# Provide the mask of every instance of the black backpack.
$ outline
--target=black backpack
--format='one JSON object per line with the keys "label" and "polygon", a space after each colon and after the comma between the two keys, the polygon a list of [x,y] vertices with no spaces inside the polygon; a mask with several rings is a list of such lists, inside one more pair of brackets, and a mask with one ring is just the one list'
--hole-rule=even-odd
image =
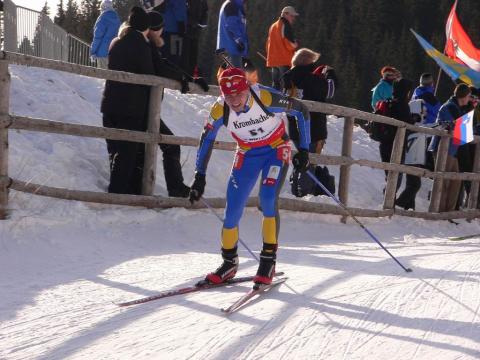
{"label": "black backpack", "polygon": [[[396,128],[394,126],[378,122],[371,121],[368,126],[368,132],[371,139],[375,141],[382,141],[384,142],[389,141],[393,141],[396,132]],[[384,116],[391,117],[391,107],[392,103],[391,100],[381,100],[376,103],[374,114],[382,115]]]}
{"label": "black backpack", "polygon": [[[305,172],[301,172],[294,169],[290,177],[291,193],[297,197],[302,197],[310,194],[315,196],[322,195],[329,195]],[[335,177],[329,174],[329,169],[325,166],[316,166],[311,164],[308,169],[327,189],[331,194],[335,194]]]}

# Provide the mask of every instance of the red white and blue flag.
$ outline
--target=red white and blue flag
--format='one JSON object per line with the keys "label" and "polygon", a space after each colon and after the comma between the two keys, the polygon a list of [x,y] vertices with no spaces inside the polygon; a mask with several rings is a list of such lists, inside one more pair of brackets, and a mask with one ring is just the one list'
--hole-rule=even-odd
{"label": "red white and blue flag", "polygon": [[470,142],[474,140],[473,127],[473,119],[474,109],[468,113],[465,114],[456,120],[453,135],[453,145],[457,145],[457,146],[465,144]]}

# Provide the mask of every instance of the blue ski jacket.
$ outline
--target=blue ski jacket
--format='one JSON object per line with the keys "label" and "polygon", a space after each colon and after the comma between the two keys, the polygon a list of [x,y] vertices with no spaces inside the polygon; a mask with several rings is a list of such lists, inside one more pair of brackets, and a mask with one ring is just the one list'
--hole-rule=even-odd
{"label": "blue ski jacket", "polygon": [[225,49],[231,56],[247,56],[249,49],[246,25],[246,18],[244,8],[244,0],[226,0],[223,4],[220,10],[217,37],[217,49]]}
{"label": "blue ski jacket", "polygon": [[95,56],[100,58],[104,58],[108,56],[108,52],[111,41],[117,36],[118,30],[120,26],[120,20],[117,14],[114,9],[110,9],[103,11],[97,19],[94,28],[94,37],[92,42],[90,51],[90,55]]}
{"label": "blue ski jacket", "polygon": [[392,99],[393,87],[392,83],[384,79],[381,79],[377,85],[371,90],[372,92],[372,98],[371,105],[374,111],[376,109],[376,105],[378,101]]}
{"label": "blue ski jacket", "polygon": [[426,124],[435,124],[437,117],[441,104],[437,99],[434,94],[434,90],[433,86],[418,86],[414,91],[412,96],[412,100],[421,99],[423,100],[427,110],[427,114],[425,119],[423,123]]}
{"label": "blue ski jacket", "polygon": [[164,25],[164,31],[168,33],[181,33],[182,36],[185,31],[185,26],[187,19],[187,8],[185,0],[166,0],[165,12],[163,13]]}

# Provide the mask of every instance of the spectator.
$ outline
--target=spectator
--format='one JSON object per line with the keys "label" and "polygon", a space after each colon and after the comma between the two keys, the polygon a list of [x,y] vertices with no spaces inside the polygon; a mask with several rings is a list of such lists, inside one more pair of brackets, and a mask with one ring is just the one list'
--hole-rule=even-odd
{"label": "spectator", "polygon": [[[453,96],[445,103],[441,107],[438,113],[437,120],[437,124],[450,132],[452,132],[454,128],[455,120],[468,112],[468,103],[470,99],[470,88],[465,84],[461,83],[455,87]],[[440,212],[446,212],[455,210],[457,206],[457,203],[461,186],[461,180],[445,179],[443,182],[442,194],[440,202]],[[447,159],[445,172],[459,172],[459,163],[456,154],[457,150],[450,141],[449,153]],[[439,141],[438,137],[434,137],[432,141],[431,148],[436,152]]]}
{"label": "spectator", "polygon": [[[412,101],[417,100],[422,100],[422,106],[426,109],[426,113],[421,123],[421,126],[431,127],[435,126],[438,112],[440,108],[441,104],[434,94],[434,80],[432,74],[428,73],[423,73],[420,78],[420,84],[414,91],[412,97]],[[432,171],[434,170],[434,161],[432,152],[428,151],[427,150],[426,155],[425,169],[426,168]],[[426,136],[426,145],[428,146],[432,138],[431,136]]]}
{"label": "spectator", "polygon": [[108,50],[111,42],[117,35],[120,25],[120,20],[117,14],[113,8],[112,1],[110,0],[103,0],[101,4],[101,14],[97,19],[94,28],[94,37],[90,49],[91,56],[92,60],[97,60],[98,68],[107,69],[108,65]]}
{"label": "spectator", "polygon": [[[141,131],[145,131],[147,126],[148,106],[150,86],[125,83],[107,80],[105,86],[100,110],[103,114],[103,123],[105,127]],[[108,59],[108,68],[112,70],[151,75],[155,74],[151,50],[147,37],[149,26],[149,17],[143,9],[135,6],[130,11],[127,28],[122,31],[122,35],[114,39],[111,44]],[[107,191],[112,193],[141,194],[145,145],[141,143],[113,140],[107,140],[107,147],[110,159],[110,183]]]}
{"label": "spectator", "polygon": [[199,40],[201,31],[207,26],[208,14],[208,5],[206,0],[187,0],[187,22],[184,40],[183,43],[183,51],[182,55],[184,60],[183,66],[187,73],[195,76],[198,69],[197,63],[199,46]]}
{"label": "spectator", "polygon": [[[155,11],[148,12],[150,23],[150,28],[148,34],[152,51],[152,57],[156,75],[167,78],[179,81],[183,92],[188,91],[188,79],[181,69],[172,65],[168,60],[163,58],[160,49],[163,44],[162,34],[163,28],[163,18],[161,14]],[[169,197],[188,197],[190,189],[184,182],[180,160],[181,150],[179,145],[167,144],[159,144],[163,154],[163,165],[166,185]],[[162,119],[160,120],[160,134],[169,135],[174,135]],[[204,91],[208,91],[208,84],[202,79],[200,78],[195,81],[206,90]],[[198,83],[202,80],[202,84]]]}
{"label": "spectator", "polygon": [[[376,105],[375,113],[393,118],[408,123],[413,123],[414,121],[411,115],[408,100],[411,88],[411,82],[405,79],[398,79],[393,82],[392,87],[392,98],[385,100],[379,100]],[[373,124],[376,130],[374,130],[375,136],[375,140],[379,142],[379,150],[382,163],[383,162],[390,162],[391,156],[393,149],[393,143],[396,135],[397,127],[392,125],[383,124],[375,122]],[[401,185],[402,175],[400,172],[397,184],[397,190]],[[385,179],[387,179],[388,171],[385,169]]]}
{"label": "spectator", "polygon": [[[456,156],[458,161],[459,168],[459,172],[473,172],[473,166],[476,143],[468,143],[458,147]],[[479,102],[478,98],[479,92],[474,86],[470,86],[470,98],[465,110],[466,113],[474,110],[474,116],[473,123],[474,135],[480,135],[480,117]],[[471,181],[462,181],[462,188],[460,192],[459,201],[458,205],[463,206],[467,204],[471,186]]]}
{"label": "spectator", "polygon": [[[410,111],[409,103],[412,87],[412,82],[405,79],[401,79],[393,82],[392,100],[390,110],[390,116],[395,119],[411,124],[415,124],[415,120]],[[421,178],[413,175],[407,174],[405,188],[395,201],[395,205],[403,208],[407,210],[411,209],[415,210],[415,202],[416,196],[421,186]],[[384,148],[388,148],[389,154],[384,154],[384,158],[390,160],[394,137],[396,134],[396,127],[393,136],[387,141],[391,144],[383,144]],[[404,163],[405,155],[405,148],[408,137],[411,133],[407,131],[405,139],[404,151],[402,155],[402,163]],[[400,175],[398,180],[397,189],[400,187],[402,178]],[[424,146],[424,153],[426,150]]]}
{"label": "spectator", "polygon": [[234,66],[240,68],[242,67],[242,57],[247,57],[249,46],[246,25],[246,20],[244,4],[244,0],[226,0],[222,5],[219,15],[218,31],[217,36],[217,50],[224,49],[229,55],[231,61]]}
{"label": "spectator", "polygon": [[281,79],[283,75],[290,67],[292,58],[298,46],[292,26],[295,21],[297,16],[299,15],[292,6],[287,6],[282,9],[280,17],[277,21],[270,26],[266,47],[267,60],[266,61],[266,66],[271,68],[272,74],[272,87],[278,90],[282,90],[283,86],[281,83]]}
{"label": "spectator", "polygon": [[[287,94],[300,99],[324,102],[328,99],[332,98],[334,94],[336,78],[333,68],[324,65],[316,67],[315,64],[321,55],[307,48],[303,48],[296,51],[292,59],[292,69],[286,72],[283,78]],[[326,115],[322,113],[312,112],[310,130],[311,135],[310,152],[320,154],[327,139],[327,130]],[[289,117],[289,134],[294,143],[297,145],[298,139],[298,130],[294,122]]]}
{"label": "spectator", "polygon": [[163,38],[165,42],[162,52],[165,57],[176,64],[182,64],[182,51],[187,19],[187,11],[186,0],[165,0],[161,5],[154,8],[154,10],[159,12],[162,14],[164,21],[164,34]]}
{"label": "spectator", "polygon": [[381,75],[382,77],[379,82],[372,90],[372,98],[371,105],[374,110],[376,109],[376,105],[378,101],[383,100],[387,100],[392,98],[393,84],[394,81],[401,78],[401,73],[395,68],[391,66],[384,66],[381,70]]}
{"label": "spectator", "polygon": [[416,100],[419,99],[423,100],[427,112],[425,117],[422,122],[422,126],[431,127],[435,125],[437,116],[439,110],[441,105],[440,103],[434,94],[434,80],[432,74],[428,73],[423,73],[420,78],[420,82],[419,86],[415,88],[412,96],[412,100]]}

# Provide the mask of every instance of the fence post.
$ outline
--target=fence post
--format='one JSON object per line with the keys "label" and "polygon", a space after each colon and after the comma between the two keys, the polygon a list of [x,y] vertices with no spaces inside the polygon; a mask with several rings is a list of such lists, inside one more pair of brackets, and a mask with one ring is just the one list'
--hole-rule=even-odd
{"label": "fence post", "polygon": [[[480,185],[479,181],[471,181],[471,185],[470,192],[468,200],[468,208],[471,209],[476,209],[478,204],[478,200],[479,186]],[[480,173],[480,144],[478,141],[475,145],[475,149],[473,169],[473,173]]]}
{"label": "fence post", "polygon": [[[0,61],[0,139],[0,176],[4,177],[8,177],[8,128],[6,127],[9,122],[9,104],[10,82],[10,74],[8,70],[8,61]],[[0,219],[4,219],[7,217],[8,199],[8,185],[0,185]]]}
{"label": "fence post", "polygon": [[[383,209],[393,209],[395,201],[397,189],[399,171],[388,171],[387,181],[385,191]],[[406,128],[404,127],[398,127],[397,130],[393,145],[393,148],[390,160],[390,163],[395,164],[400,164],[402,159],[403,149],[404,151]]]}
{"label": "fence post", "polygon": [[[145,156],[143,173],[142,194],[145,195],[153,195],[156,178],[156,170],[158,146],[158,143],[149,143],[145,145]],[[151,88],[149,105],[148,122],[148,127],[147,132],[159,135],[160,121],[161,105],[163,93],[163,86],[152,86]]]}
{"label": "fence post", "polygon": [[[442,174],[445,170],[447,161],[450,139],[450,138],[442,135],[437,151],[437,156],[435,162],[435,173],[442,172]],[[441,199],[444,180],[443,178],[435,178],[433,184],[431,194],[431,198],[429,208],[429,212],[433,212],[438,213],[440,209],[440,203]]]}
{"label": "fence post", "polygon": [[[346,117],[344,123],[342,143],[342,151],[341,155],[347,157],[351,157],[352,149],[352,142],[354,123],[354,117]],[[347,207],[350,173],[351,165],[340,165],[340,172],[338,192],[339,200]],[[345,223],[347,218],[346,216],[342,216],[341,221],[343,223]]]}

